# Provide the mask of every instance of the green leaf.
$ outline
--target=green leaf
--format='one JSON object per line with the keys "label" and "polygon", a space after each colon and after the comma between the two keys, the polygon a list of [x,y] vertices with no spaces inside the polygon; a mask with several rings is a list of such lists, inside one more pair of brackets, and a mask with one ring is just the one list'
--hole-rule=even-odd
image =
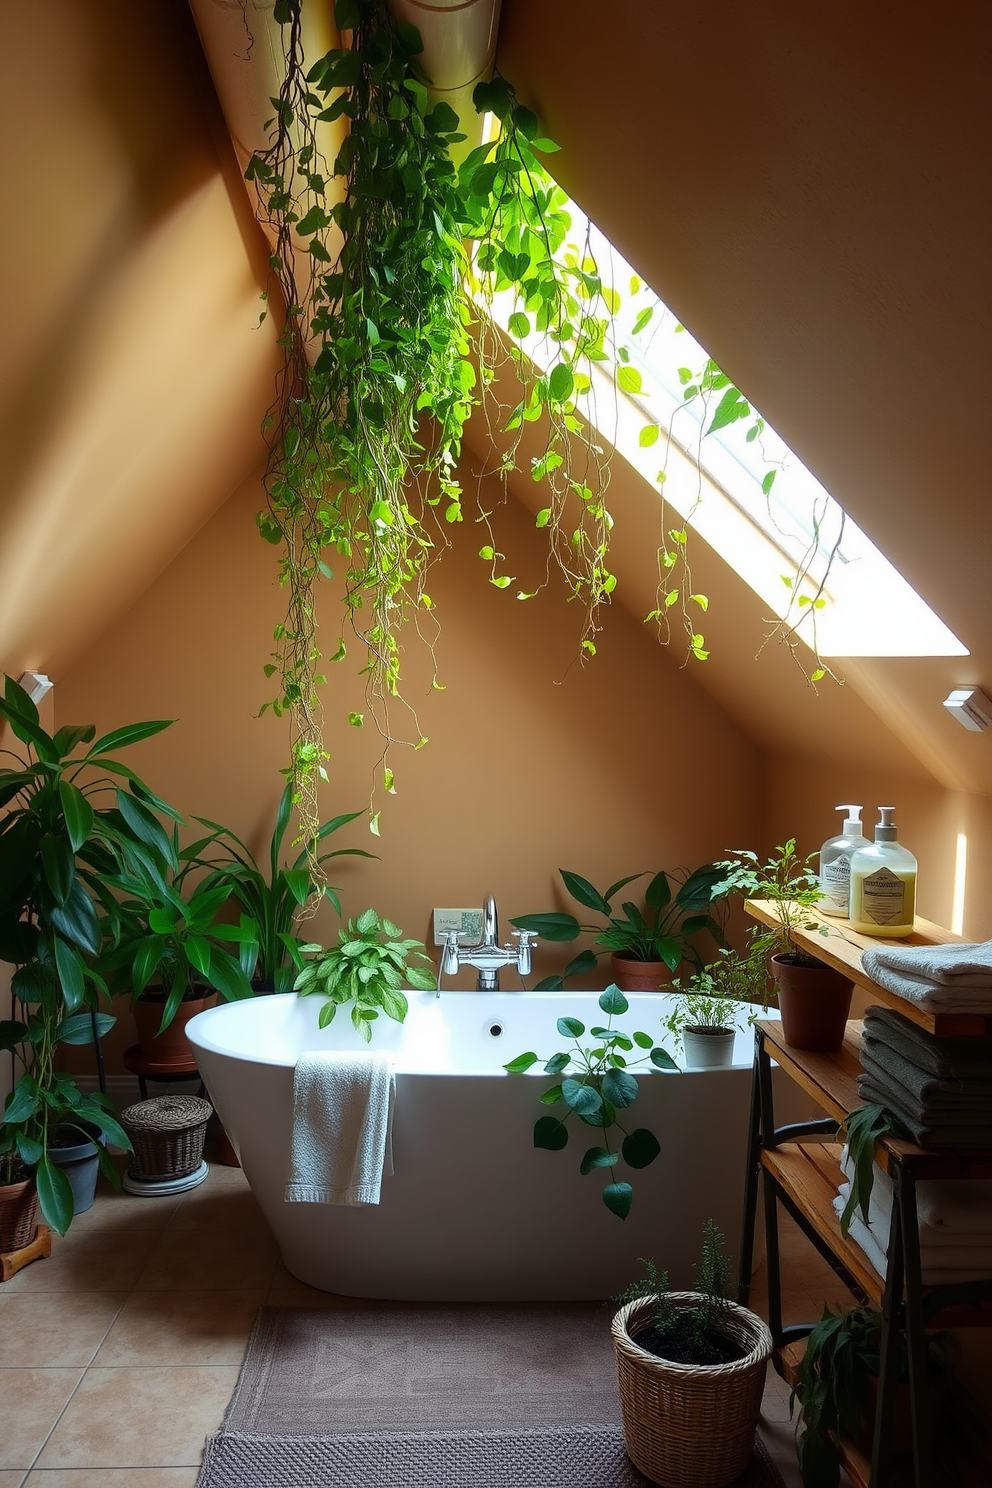
{"label": "green leaf", "polygon": [[604,1188],[602,1196],[604,1204],[614,1214],[621,1219],[625,1219],[629,1213],[632,1202],[632,1189],[629,1184],[621,1182],[609,1185]]}
{"label": "green leaf", "polygon": [[523,1073],[538,1061],[539,1056],[535,1053],[531,1052],[527,1052],[516,1057],[502,1067],[509,1073]]}
{"label": "green leaf", "polygon": [[626,1013],[629,1007],[629,1002],[616,984],[611,984],[601,995],[598,1000],[598,1004],[602,1011],[608,1014],[617,1016]]}
{"label": "green leaf", "polygon": [[557,1029],[563,1036],[578,1039],[585,1033],[585,1024],[573,1017],[562,1017],[557,1020]]}
{"label": "green leaf", "polygon": [[173,724],[176,720],[159,720],[139,723],[120,728],[102,736],[88,753],[86,758],[91,759],[117,749],[126,747],[159,733]]}
{"label": "green leaf", "polygon": [[72,1190],[66,1173],[45,1155],[34,1170],[41,1209],[45,1222],[61,1236],[65,1235],[70,1225],[74,1211],[74,1206]]}
{"label": "green leaf", "polygon": [[609,1070],[604,1076],[602,1082],[602,1096],[617,1108],[625,1108],[631,1105],[638,1095],[638,1086],[636,1078],[623,1070],[614,1068]]}
{"label": "green leaf", "polygon": [[593,1086],[574,1079],[565,1079],[562,1083],[562,1094],[567,1104],[581,1116],[593,1116],[601,1112],[603,1104],[602,1097]]}
{"label": "green leaf", "polygon": [[575,939],[581,931],[581,927],[575,917],[567,914],[549,913],[543,914],[527,915],[511,919],[511,924],[516,928],[534,931],[543,938],[555,942],[566,942]]}
{"label": "green leaf", "polygon": [[562,1098],[561,1088],[560,1084],[555,1084],[542,1093],[539,1099],[542,1104],[549,1105],[559,1102]]}
{"label": "green leaf", "polygon": [[58,934],[81,950],[93,955],[98,954],[101,946],[101,934],[94,904],[79,879],[74,881],[66,904],[52,908],[50,915],[51,924]]}
{"label": "green leaf", "polygon": [[83,964],[77,952],[57,935],[54,941],[55,961],[67,1009],[73,1013],[84,1001],[84,987]]}
{"label": "green leaf", "polygon": [[657,441],[659,437],[660,431],[658,426],[653,424],[646,424],[640,431],[638,440],[640,447],[645,448],[653,446]]}
{"label": "green leaf", "polygon": [[658,1069],[678,1072],[679,1067],[669,1053],[659,1046],[651,1050],[649,1057],[651,1061]]}
{"label": "green leaf", "polygon": [[615,1152],[609,1152],[601,1146],[594,1146],[587,1150],[580,1163],[580,1173],[584,1176],[595,1169],[610,1168],[616,1165],[619,1160],[619,1154]]}
{"label": "green leaf", "polygon": [[88,838],[92,830],[94,818],[93,809],[80,790],[68,780],[59,779],[59,794],[71,848],[75,853]]}
{"label": "green leaf", "polygon": [[56,1029],[56,1037],[60,1043],[75,1045],[85,1045],[93,1042],[93,1022],[95,1018],[97,1035],[102,1038],[117,1021],[111,1014],[84,1012],[76,1013],[63,1019]]}
{"label": "green leaf", "polygon": [[629,365],[622,365],[617,370],[617,383],[621,390],[634,396],[642,391],[642,377],[640,372],[635,368]]}
{"label": "green leaf", "polygon": [[534,1126],[533,1141],[534,1147],[542,1150],[557,1151],[562,1150],[568,1143],[568,1132],[562,1121],[552,1116],[540,1117]]}
{"label": "green leaf", "polygon": [[60,837],[44,834],[40,840],[40,852],[45,879],[58,905],[64,906],[70,894],[75,878],[75,869],[73,853],[68,844]]}
{"label": "green leaf", "polygon": [[559,403],[568,402],[572,397],[574,389],[574,376],[569,366],[564,363],[558,363],[552,370],[549,377],[548,386],[549,393],[552,400]]}
{"label": "green leaf", "polygon": [[572,872],[564,870],[559,870],[568,893],[580,903],[586,907],[608,916],[610,912],[610,906],[606,899],[594,887],[589,881]]}
{"label": "green leaf", "polygon": [[552,1056],[547,1062],[544,1067],[545,1073],[555,1075],[562,1073],[570,1064],[572,1056],[566,1052],[559,1052]]}
{"label": "green leaf", "polygon": [[638,1128],[628,1134],[624,1139],[622,1145],[623,1160],[632,1168],[639,1169],[646,1167],[659,1155],[661,1149],[658,1140],[652,1132],[644,1128]]}
{"label": "green leaf", "polygon": [[750,415],[750,407],[735,387],[729,386],[724,393],[705,433],[710,434],[740,419]]}
{"label": "green leaf", "polygon": [[649,1050],[653,1047],[653,1040],[650,1035],[644,1032],[634,1032],[632,1036],[634,1041],[640,1049]]}

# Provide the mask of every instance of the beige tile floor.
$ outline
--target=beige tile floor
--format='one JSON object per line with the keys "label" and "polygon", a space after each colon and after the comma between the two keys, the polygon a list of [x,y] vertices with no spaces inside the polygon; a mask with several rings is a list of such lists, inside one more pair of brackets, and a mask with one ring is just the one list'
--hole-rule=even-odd
{"label": "beige tile floor", "polygon": [[[206,1435],[218,1427],[232,1389],[258,1305],[347,1305],[347,1300],[315,1291],[292,1278],[282,1266],[274,1241],[240,1170],[212,1164],[208,1181],[190,1193],[169,1199],[137,1199],[102,1189],[91,1212],[78,1216],[65,1240],[55,1239],[52,1257],[28,1266],[0,1288],[0,1488],[193,1488]],[[820,1315],[824,1301],[841,1302],[844,1290],[797,1230],[787,1225],[783,1230],[784,1320],[805,1322]],[[770,1372],[761,1428],[789,1487],[798,1483],[786,1387]],[[760,1312],[763,1298],[760,1275],[751,1302]]]}

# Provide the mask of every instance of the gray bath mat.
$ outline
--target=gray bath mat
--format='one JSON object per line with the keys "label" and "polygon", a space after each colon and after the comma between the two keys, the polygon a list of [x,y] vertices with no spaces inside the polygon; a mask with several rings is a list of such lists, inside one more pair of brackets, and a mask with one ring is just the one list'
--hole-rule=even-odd
{"label": "gray bath mat", "polygon": [[[280,1437],[221,1432],[209,1440],[197,1488],[652,1488],[651,1482],[634,1468],[625,1453],[622,1428],[606,1426],[576,1427],[492,1432],[354,1434],[335,1437]],[[782,1482],[758,1438],[750,1466],[731,1488],[783,1488]]]}
{"label": "gray bath mat", "polygon": [[402,1307],[321,1309],[262,1308],[223,1427],[227,1431],[293,1436],[353,1433],[482,1430],[620,1423],[620,1412],[609,1310],[594,1304],[427,1305]]}

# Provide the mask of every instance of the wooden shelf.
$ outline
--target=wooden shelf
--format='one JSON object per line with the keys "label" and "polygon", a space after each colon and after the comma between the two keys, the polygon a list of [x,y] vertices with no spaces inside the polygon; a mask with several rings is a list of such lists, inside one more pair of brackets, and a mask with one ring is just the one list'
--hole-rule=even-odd
{"label": "wooden shelf", "polygon": [[863,1024],[853,1020],[848,1023],[843,1046],[838,1052],[821,1053],[792,1049],[784,1040],[781,1021],[759,1020],[757,1024],[774,1059],[833,1119],[842,1122],[852,1110],[863,1103],[858,1091],[857,1079],[861,1072],[860,1053]]}
{"label": "wooden shelf", "polygon": [[[863,950],[874,947],[893,947],[893,941],[859,934],[845,921],[820,914],[816,909],[805,912],[817,928],[794,931],[794,938],[801,948],[852,979],[859,987],[871,994],[875,1003],[894,1009],[927,1031],[943,1036],[979,1036],[992,1033],[992,1015],[932,1012],[882,988],[861,969],[860,960]],[[894,943],[900,946],[921,946],[963,942],[963,938],[930,921],[917,917],[913,935]],[[778,922],[774,901],[747,900],[745,910],[763,924],[776,929]]]}

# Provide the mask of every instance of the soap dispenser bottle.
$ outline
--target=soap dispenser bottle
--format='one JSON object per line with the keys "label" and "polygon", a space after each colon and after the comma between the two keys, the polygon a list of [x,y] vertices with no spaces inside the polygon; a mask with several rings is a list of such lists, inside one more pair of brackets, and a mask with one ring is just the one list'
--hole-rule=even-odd
{"label": "soap dispenser bottle", "polygon": [[823,897],[817,907],[825,914],[845,917],[849,914],[850,900],[850,872],[851,860],[855,852],[870,845],[862,832],[861,805],[839,805],[836,810],[846,813],[842,833],[827,840],[821,848],[819,863],[819,881]]}
{"label": "soap dispenser bottle", "polygon": [[874,842],[856,851],[850,864],[850,922],[853,930],[876,937],[903,938],[913,933],[915,913],[917,865],[916,857],[897,842],[897,831],[891,820],[894,807],[878,807],[881,819],[875,829]]}

